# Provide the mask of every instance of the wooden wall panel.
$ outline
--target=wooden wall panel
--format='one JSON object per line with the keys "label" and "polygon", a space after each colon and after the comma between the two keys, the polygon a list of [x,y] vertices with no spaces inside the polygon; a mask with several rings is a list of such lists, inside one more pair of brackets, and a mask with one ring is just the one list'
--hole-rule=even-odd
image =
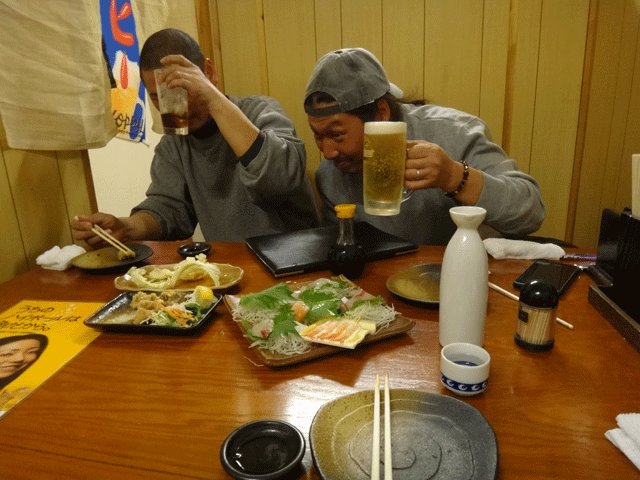
{"label": "wooden wall panel", "polygon": [[63,246],[70,244],[72,240],[68,224],[67,210],[55,152],[43,152],[16,150],[12,149],[4,152],[7,174],[10,185],[12,185],[13,199],[20,227],[24,249],[30,269],[35,266],[35,259],[38,255],[56,245]]}
{"label": "wooden wall panel", "polygon": [[505,104],[508,54],[509,42],[509,24],[510,0],[493,0],[485,2],[483,16],[482,52],[481,65],[479,116],[486,122],[491,132],[493,141],[498,144],[502,144]]}
{"label": "wooden wall panel", "polygon": [[615,101],[612,134],[609,151],[609,157],[619,162],[619,168],[615,174],[606,175],[609,181],[605,188],[605,195],[610,193],[615,199],[614,207],[618,212],[631,205],[631,156],[635,153],[640,153],[640,79],[640,2],[632,0],[626,0],[621,42],[620,65],[617,86],[617,93]]}
{"label": "wooden wall panel", "polygon": [[[580,176],[577,193],[575,221],[573,225],[573,242],[579,245],[596,246],[602,209],[609,208],[619,211],[630,203],[630,185],[621,172],[626,162],[630,162],[633,145],[640,150],[637,118],[640,113],[640,105],[631,99],[640,95],[640,84],[637,79],[640,71],[640,59],[638,47],[638,5],[632,0],[610,0],[597,2],[596,15],[595,42],[592,54],[588,100],[584,102],[585,132],[581,158],[576,159],[580,167]],[[624,139],[620,138],[621,133],[625,135]],[[624,145],[631,148],[626,151]]]}
{"label": "wooden wall panel", "polygon": [[0,195],[0,227],[2,230],[2,234],[0,238],[0,283],[10,279],[19,274],[25,272],[29,269],[27,258],[22,241],[19,222],[13,199],[13,196],[6,168],[5,153],[8,149],[6,142],[6,137],[2,123],[0,120],[0,143],[1,147],[0,154]]}
{"label": "wooden wall panel", "polygon": [[424,97],[436,104],[453,107],[475,115],[479,115],[480,101],[480,86],[482,51],[482,30],[483,0],[467,0],[462,8],[458,0],[426,0],[425,5],[425,24]]}
{"label": "wooden wall panel", "polygon": [[589,5],[588,0],[557,0],[543,2],[534,122],[533,126],[530,173],[539,181],[547,209],[547,218],[538,234],[563,239],[566,235],[566,223],[568,212],[578,123]]}
{"label": "wooden wall panel", "polygon": [[[596,25],[594,34],[596,38],[591,55],[592,68],[589,77],[588,103],[584,102],[585,131],[582,155],[578,160],[580,168],[580,177],[577,195],[576,215],[574,224],[573,239],[579,244],[585,244],[590,236],[590,232],[599,227],[600,213],[607,160],[607,156],[615,96],[618,67],[617,61],[621,45],[621,31],[618,20],[623,17],[625,0],[612,0],[604,4],[600,2],[596,7]],[[612,59],[616,62],[615,66],[611,65]],[[607,38],[606,42],[597,40]]]}
{"label": "wooden wall panel", "polygon": [[[631,86],[631,94],[629,104],[629,112],[626,127],[626,132],[625,141],[622,152],[622,161],[624,166],[622,174],[623,181],[619,182],[622,190],[617,196],[617,201],[616,208],[620,210],[631,205],[631,187],[629,179],[631,178],[631,156],[634,154],[640,154],[640,3],[636,2],[634,10],[629,14],[634,18],[636,39],[634,51],[634,44],[629,45],[630,52],[635,52],[635,62],[633,68],[633,82]],[[628,0],[627,5],[631,6],[632,2]]]}
{"label": "wooden wall panel", "polygon": [[314,2],[314,11],[315,27],[314,25],[316,48],[316,60],[326,53],[343,47],[342,36],[342,25],[341,0],[324,0]]}
{"label": "wooden wall panel", "polygon": [[96,210],[95,197],[88,155],[87,151],[50,152],[46,151],[30,151],[11,149],[2,142],[2,170],[0,176],[0,226],[3,232],[0,242],[1,267],[0,280],[1,282],[36,266],[35,259],[42,253],[57,245],[62,247],[73,243],[69,221],[77,214],[86,214]]}
{"label": "wooden wall panel", "polygon": [[305,89],[316,60],[314,10],[313,2],[294,0],[263,0],[264,8],[264,27],[266,43],[267,67],[269,82],[269,95],[279,100],[295,124],[298,136],[304,141],[308,154],[307,169],[311,179],[319,162],[312,161],[320,155],[311,153],[317,150],[303,107]]}
{"label": "wooden wall panel", "polygon": [[[88,214],[98,210],[96,202],[95,192],[88,153],[85,149],[81,151],[72,151],[56,152],[58,167],[62,186],[64,193],[65,204],[68,218],[70,219],[79,214]],[[66,228],[68,228],[70,234],[70,225],[66,224]]]}
{"label": "wooden wall panel", "polygon": [[[198,33],[197,40],[205,57],[213,60],[214,65],[218,66],[222,66],[221,51],[219,42],[220,36],[218,21],[219,14],[217,10],[217,0],[194,0],[194,13],[196,25],[196,29]],[[219,88],[224,92],[224,83],[222,78],[219,78]]]}
{"label": "wooden wall panel", "polygon": [[[424,19],[424,0],[408,0],[401,2],[395,2],[391,0],[384,0],[382,6],[382,30],[383,34],[382,61],[390,81],[397,84],[403,91],[405,97],[416,99],[423,99],[424,70],[424,36],[425,32]],[[411,54],[407,55],[408,50]]]}
{"label": "wooden wall panel", "polygon": [[341,4],[342,22],[342,39],[343,43],[342,47],[362,47],[367,49],[373,53],[376,57],[383,61],[383,53],[382,48],[383,42],[382,19],[382,0],[342,0]]}
{"label": "wooden wall panel", "polygon": [[510,41],[508,59],[503,145],[508,154],[515,159],[520,169],[526,172],[530,171],[532,133],[533,129],[535,95],[540,37],[540,22],[542,6],[541,0],[532,1],[526,0],[514,0],[510,16]]}
{"label": "wooden wall panel", "polygon": [[223,79],[224,89],[225,94],[244,96],[260,94],[268,95],[268,83],[266,77],[266,65],[261,65],[260,56],[260,50],[265,46],[260,44],[258,31],[263,27],[258,22],[258,4],[256,0],[216,0],[219,18],[218,22],[220,35],[221,61],[222,65],[215,65]]}

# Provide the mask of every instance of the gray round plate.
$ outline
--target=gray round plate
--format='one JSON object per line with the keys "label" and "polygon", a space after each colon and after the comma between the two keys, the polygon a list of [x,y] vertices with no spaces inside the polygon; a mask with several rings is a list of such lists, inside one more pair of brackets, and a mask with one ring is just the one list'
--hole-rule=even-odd
{"label": "gray round plate", "polygon": [[[409,390],[390,390],[393,475],[394,480],[422,480],[426,478],[442,478],[464,480],[495,480],[498,468],[498,447],[494,432],[482,414],[469,404],[449,396]],[[309,437],[313,456],[317,469],[325,480],[370,480],[374,391],[363,391],[331,401],[319,409],[312,422]],[[382,437],[379,445],[385,445]],[[385,470],[382,464],[379,471]]]}
{"label": "gray round plate", "polygon": [[440,263],[417,265],[398,271],[387,279],[386,286],[389,291],[402,299],[421,304],[427,306],[434,307],[439,305],[439,291],[441,267]]}

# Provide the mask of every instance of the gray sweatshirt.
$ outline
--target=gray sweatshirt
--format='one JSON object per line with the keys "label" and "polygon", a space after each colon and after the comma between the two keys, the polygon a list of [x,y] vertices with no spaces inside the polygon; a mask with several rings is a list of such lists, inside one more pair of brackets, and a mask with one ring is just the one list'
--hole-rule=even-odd
{"label": "gray sweatshirt", "polygon": [[152,215],[161,225],[161,239],[183,239],[191,236],[199,223],[205,239],[211,241],[243,241],[250,236],[284,232],[318,226],[318,216],[310,183],[306,175],[306,158],[303,142],[297,138],[294,125],[276,100],[263,96],[229,97],[259,130],[260,134],[248,152],[239,159],[231,149],[213,121],[188,136],[164,135],[157,146],[151,168],[151,184],[146,192],[147,198],[132,210],[132,214],[138,211],[144,211]]}

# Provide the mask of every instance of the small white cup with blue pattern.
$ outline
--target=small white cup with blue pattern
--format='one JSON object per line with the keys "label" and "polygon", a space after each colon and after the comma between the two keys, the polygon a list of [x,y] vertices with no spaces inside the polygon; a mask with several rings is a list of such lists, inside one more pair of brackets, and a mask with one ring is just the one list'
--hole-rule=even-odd
{"label": "small white cup with blue pattern", "polygon": [[446,388],[458,395],[463,396],[471,396],[480,394],[487,388],[490,368],[490,355],[486,350],[479,346],[469,343],[452,343],[443,347],[441,351],[440,369],[441,373],[441,382]]}

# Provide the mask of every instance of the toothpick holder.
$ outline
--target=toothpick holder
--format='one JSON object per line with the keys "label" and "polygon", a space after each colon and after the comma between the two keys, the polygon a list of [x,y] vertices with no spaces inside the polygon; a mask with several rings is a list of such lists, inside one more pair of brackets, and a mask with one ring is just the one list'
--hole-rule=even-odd
{"label": "toothpick holder", "polygon": [[529,282],[522,288],[519,299],[518,318],[514,340],[517,345],[530,351],[547,351],[553,348],[555,339],[556,310],[559,302],[559,295],[555,287],[538,280]]}

